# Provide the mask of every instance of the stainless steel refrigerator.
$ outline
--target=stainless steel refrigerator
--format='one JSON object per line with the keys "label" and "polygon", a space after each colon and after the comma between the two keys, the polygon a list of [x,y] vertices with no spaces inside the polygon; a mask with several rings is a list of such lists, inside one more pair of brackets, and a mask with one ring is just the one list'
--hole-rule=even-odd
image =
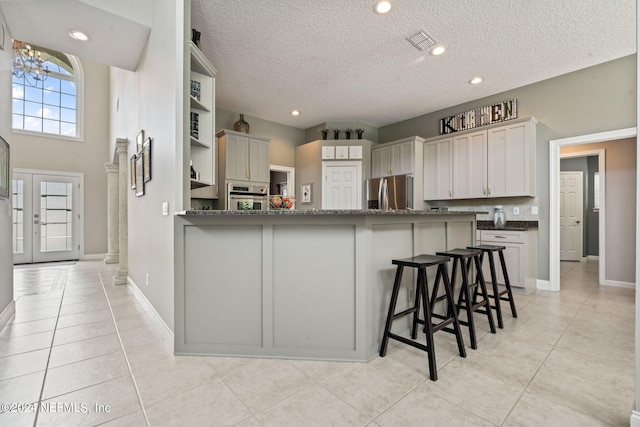
{"label": "stainless steel refrigerator", "polygon": [[371,179],[367,180],[367,207],[370,209],[413,209],[414,205],[413,196],[413,177],[409,175],[397,175]]}

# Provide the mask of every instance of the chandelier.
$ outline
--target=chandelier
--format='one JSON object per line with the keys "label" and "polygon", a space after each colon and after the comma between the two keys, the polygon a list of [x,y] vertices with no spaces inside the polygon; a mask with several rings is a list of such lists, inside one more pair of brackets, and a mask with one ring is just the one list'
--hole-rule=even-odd
{"label": "chandelier", "polygon": [[13,52],[13,69],[12,74],[18,78],[23,78],[25,82],[32,86],[38,86],[39,82],[43,82],[47,79],[49,72],[48,67],[44,66],[40,51],[33,49],[31,45],[14,39],[12,44]]}

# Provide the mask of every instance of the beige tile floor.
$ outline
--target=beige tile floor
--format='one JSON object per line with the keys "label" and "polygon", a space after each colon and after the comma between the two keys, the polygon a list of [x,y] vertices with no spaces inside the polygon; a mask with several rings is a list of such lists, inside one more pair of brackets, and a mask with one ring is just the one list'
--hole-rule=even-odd
{"label": "beige tile floor", "polygon": [[368,363],[351,363],[264,359],[173,356],[170,345],[129,288],[112,286],[113,268],[96,261],[15,268],[16,316],[0,333],[0,401],[20,404],[21,413],[3,409],[0,418],[1,426],[63,425],[168,426],[490,426],[628,426],[634,395],[634,291],[597,285],[597,266],[593,263],[562,263],[561,293],[540,292],[516,296],[519,318],[506,317],[505,328],[491,335],[485,321],[478,319],[479,344],[464,360],[457,355],[453,335],[437,333],[438,382],[429,381],[425,354],[403,344],[394,344],[385,358],[377,358]]}

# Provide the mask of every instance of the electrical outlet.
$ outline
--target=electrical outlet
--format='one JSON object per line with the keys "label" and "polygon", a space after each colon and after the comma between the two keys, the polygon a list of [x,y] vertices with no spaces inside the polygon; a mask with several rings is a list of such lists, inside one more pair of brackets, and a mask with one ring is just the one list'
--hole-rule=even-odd
{"label": "electrical outlet", "polygon": [[164,216],[168,216],[169,214],[169,209],[168,202],[163,202],[162,205],[162,215]]}
{"label": "electrical outlet", "polygon": [[531,214],[534,215],[538,215],[538,207],[536,206],[532,206],[531,209]]}
{"label": "electrical outlet", "polygon": [[149,284],[149,275],[147,272],[146,276],[146,280],[145,280],[147,287]]}
{"label": "electrical outlet", "polygon": [[513,210],[513,215],[518,215],[520,214],[520,210],[519,207],[514,207]]}

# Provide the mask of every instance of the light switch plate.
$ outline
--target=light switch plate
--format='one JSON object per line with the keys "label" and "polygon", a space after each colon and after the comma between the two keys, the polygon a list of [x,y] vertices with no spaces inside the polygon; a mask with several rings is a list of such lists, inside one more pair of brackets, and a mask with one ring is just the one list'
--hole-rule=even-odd
{"label": "light switch plate", "polygon": [[162,205],[162,215],[164,216],[168,216],[169,214],[169,207],[168,202],[163,202]]}
{"label": "light switch plate", "polygon": [[538,215],[538,207],[536,206],[532,206],[531,209],[531,214],[534,215]]}

